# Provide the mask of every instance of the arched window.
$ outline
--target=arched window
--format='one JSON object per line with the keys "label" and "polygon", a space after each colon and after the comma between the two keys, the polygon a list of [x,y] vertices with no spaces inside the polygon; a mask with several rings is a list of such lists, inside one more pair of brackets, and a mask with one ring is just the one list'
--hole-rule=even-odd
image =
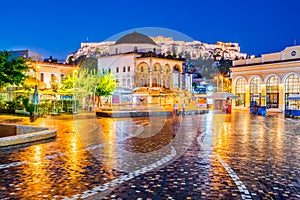
{"label": "arched window", "polygon": [[144,79],[142,77],[140,80],[140,87],[143,87],[144,85]]}
{"label": "arched window", "polygon": [[250,93],[261,93],[261,86],[262,82],[260,78],[257,76],[253,78],[250,83]]}
{"label": "arched window", "polygon": [[253,78],[250,83],[250,97],[251,105],[255,100],[257,106],[258,105],[263,105],[261,104],[265,102],[262,102],[261,93],[261,89],[262,81],[260,77],[258,76],[257,76]]}
{"label": "arched window", "polygon": [[266,92],[269,93],[279,93],[279,81],[277,77],[275,76],[271,76],[267,81],[266,88]]}
{"label": "arched window", "polygon": [[271,107],[272,108],[278,108],[279,92],[279,80],[276,76],[272,75],[267,81],[266,86],[267,99],[266,97],[267,102],[267,106]]}
{"label": "arched window", "polygon": [[236,83],[236,93],[245,93],[246,80],[243,78],[239,78]]}
{"label": "arched window", "polygon": [[299,77],[295,74],[293,74],[289,76],[288,77],[285,82],[285,93],[292,94],[298,94],[300,91],[300,82]]}
{"label": "arched window", "polygon": [[245,101],[246,85],[246,80],[243,78],[239,78],[236,83],[236,94],[239,98],[236,101],[236,106],[245,106]]}
{"label": "arched window", "polygon": [[291,74],[293,75],[288,76],[285,82],[285,105],[286,107],[290,107],[291,105],[291,109],[294,109],[300,106],[296,101],[293,102],[287,101],[288,97],[293,94],[299,94],[300,92],[300,81],[299,77],[295,74]]}

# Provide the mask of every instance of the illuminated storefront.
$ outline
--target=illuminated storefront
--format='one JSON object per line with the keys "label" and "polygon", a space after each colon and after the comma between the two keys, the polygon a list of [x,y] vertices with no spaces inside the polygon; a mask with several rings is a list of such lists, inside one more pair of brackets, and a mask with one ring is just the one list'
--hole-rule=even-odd
{"label": "illuminated storefront", "polygon": [[291,47],[288,47],[282,51],[277,53],[265,54],[257,58],[233,61],[233,65],[230,69],[232,78],[232,92],[240,98],[233,100],[233,107],[243,107],[248,108],[251,101],[255,101],[258,105],[267,106],[268,108],[272,108],[284,110],[289,104],[288,97],[291,95],[300,94],[300,46],[295,46]]}

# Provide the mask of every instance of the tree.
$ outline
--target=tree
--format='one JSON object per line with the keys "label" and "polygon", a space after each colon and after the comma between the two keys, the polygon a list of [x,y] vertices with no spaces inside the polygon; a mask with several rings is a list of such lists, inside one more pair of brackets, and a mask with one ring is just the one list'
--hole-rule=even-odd
{"label": "tree", "polygon": [[101,97],[106,96],[110,96],[116,87],[116,80],[112,73],[111,73],[107,71],[103,71],[100,75],[99,79],[98,79],[96,88],[95,93],[98,97],[100,97],[98,102],[101,106],[102,105],[102,101]]}
{"label": "tree", "polygon": [[116,81],[115,77],[113,77],[112,73],[110,73],[106,71],[105,71],[101,73],[99,78],[97,82],[96,90],[95,94],[98,96],[107,96],[111,95],[113,91],[116,87]]}
{"label": "tree", "polygon": [[24,83],[24,82],[27,77],[25,73],[29,68],[27,64],[26,63],[26,58],[22,57],[18,57],[14,58],[11,56],[11,52],[5,51],[0,51],[0,89],[1,89],[9,85],[17,85],[17,86]]}
{"label": "tree", "polygon": [[63,80],[62,84],[63,84],[61,88],[61,89],[65,90],[63,89],[72,89],[74,86],[74,79],[75,79],[73,75],[69,75]]}

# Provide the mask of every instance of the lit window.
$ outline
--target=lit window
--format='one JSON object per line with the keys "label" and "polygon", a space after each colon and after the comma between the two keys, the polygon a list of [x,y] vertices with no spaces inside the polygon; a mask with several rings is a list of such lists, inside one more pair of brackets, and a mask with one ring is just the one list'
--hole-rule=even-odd
{"label": "lit window", "polygon": [[279,81],[277,77],[273,76],[272,76],[267,80],[266,89],[267,93],[279,93]]}
{"label": "lit window", "polygon": [[294,74],[291,75],[286,79],[285,84],[285,93],[294,94],[298,94],[300,91],[300,81],[298,77]]}
{"label": "lit window", "polygon": [[245,93],[245,89],[246,81],[244,78],[239,78],[236,83],[236,93]]}
{"label": "lit window", "polygon": [[261,86],[262,82],[260,78],[257,76],[254,78],[253,78],[250,84],[250,93],[261,93]]}
{"label": "lit window", "polygon": [[40,73],[40,79],[43,83],[44,79],[44,73]]}

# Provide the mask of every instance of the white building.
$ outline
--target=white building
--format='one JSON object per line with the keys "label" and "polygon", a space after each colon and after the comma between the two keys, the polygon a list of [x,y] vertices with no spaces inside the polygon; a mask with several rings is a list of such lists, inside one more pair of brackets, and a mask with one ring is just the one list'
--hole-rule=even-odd
{"label": "white building", "polygon": [[182,68],[183,60],[176,58],[163,56],[161,53],[161,47],[154,42],[151,38],[141,33],[133,32],[122,37],[109,47],[109,55],[98,58],[98,70],[107,70],[113,73],[116,77],[118,82],[118,86],[132,89],[136,87],[141,87],[145,86],[152,87],[161,87],[173,89],[178,88],[182,88],[182,74],[183,70]]}

